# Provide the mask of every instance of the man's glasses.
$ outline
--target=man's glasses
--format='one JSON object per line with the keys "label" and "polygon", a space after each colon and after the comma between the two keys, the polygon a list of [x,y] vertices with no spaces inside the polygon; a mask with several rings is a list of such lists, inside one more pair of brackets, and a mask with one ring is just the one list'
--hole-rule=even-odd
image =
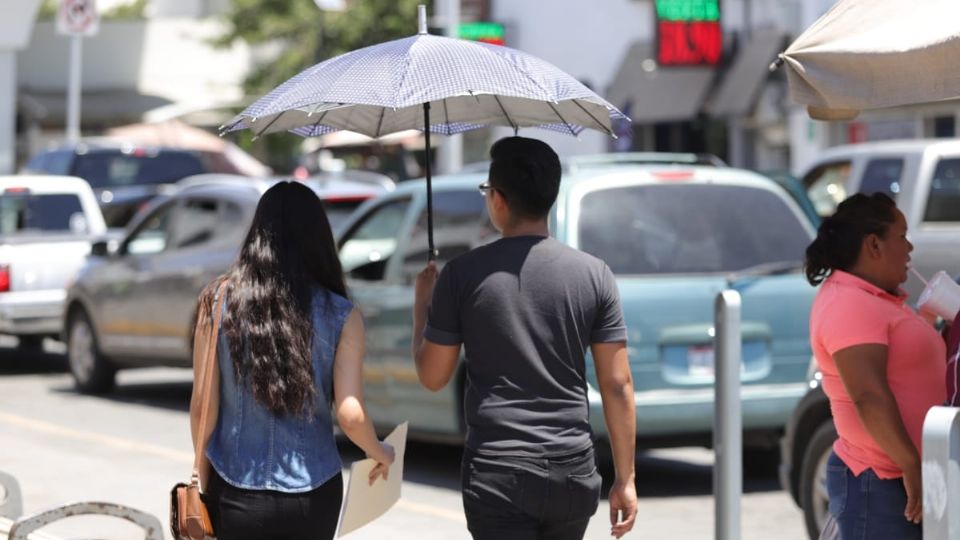
{"label": "man's glasses", "polygon": [[496,191],[500,192],[502,196],[501,191],[494,187],[488,182],[484,182],[478,185],[478,189],[482,195],[487,196],[489,192]]}

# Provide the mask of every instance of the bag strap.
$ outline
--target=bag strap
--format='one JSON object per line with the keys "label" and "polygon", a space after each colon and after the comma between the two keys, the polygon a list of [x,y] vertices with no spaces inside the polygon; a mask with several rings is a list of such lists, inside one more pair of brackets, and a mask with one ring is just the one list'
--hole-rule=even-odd
{"label": "bag strap", "polygon": [[213,325],[204,352],[204,360],[201,375],[201,382],[203,394],[199,427],[200,432],[196,438],[195,449],[195,456],[191,478],[191,483],[199,486],[199,471],[203,449],[206,443],[205,432],[211,401],[214,383],[213,379],[214,365],[216,358],[217,343],[221,318],[225,297],[226,282],[224,281],[218,288],[216,293],[217,297],[215,308]]}

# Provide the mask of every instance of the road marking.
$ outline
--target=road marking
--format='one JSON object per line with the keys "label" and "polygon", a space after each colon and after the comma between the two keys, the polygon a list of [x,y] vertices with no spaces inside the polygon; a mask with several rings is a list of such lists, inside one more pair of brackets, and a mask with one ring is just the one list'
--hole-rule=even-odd
{"label": "road marking", "polygon": [[152,454],[156,456],[181,462],[192,463],[194,459],[193,453],[184,452],[150,444],[138,442],[118,437],[87,432],[65,427],[55,424],[27,418],[7,413],[0,412],[0,421],[34,431],[101,445],[122,450],[128,450],[140,453]]}
{"label": "road marking", "polygon": [[465,516],[462,513],[427,504],[418,503],[402,499],[397,502],[396,506],[409,511],[426,515],[442,518],[462,524],[466,524]]}
{"label": "road marking", "polygon": [[[141,454],[149,454],[159,457],[185,463],[192,463],[194,459],[193,454],[146,443],[142,443],[119,437],[86,432],[54,424],[7,413],[0,412],[0,422],[33,431],[118,449],[131,451]],[[462,524],[466,523],[464,514],[429,504],[418,503],[402,499],[397,502],[396,506],[402,509],[416,513],[445,519]]]}

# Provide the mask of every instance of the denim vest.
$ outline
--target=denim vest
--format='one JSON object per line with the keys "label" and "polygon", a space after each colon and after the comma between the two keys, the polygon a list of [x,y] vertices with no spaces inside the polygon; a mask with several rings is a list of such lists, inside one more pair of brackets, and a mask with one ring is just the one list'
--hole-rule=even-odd
{"label": "denim vest", "polygon": [[353,306],[349,300],[326,290],[318,290],[313,301],[314,336],[312,345],[314,381],[316,391],[314,408],[309,416],[277,416],[258,402],[249,387],[237,378],[227,338],[222,331],[218,337],[217,356],[220,373],[220,397],[218,421],[206,448],[206,454],[217,473],[229,484],[239,488],[297,493],[315,489],[340,472],[342,467],[334,437],[331,407],[333,395],[333,363],[342,328]]}

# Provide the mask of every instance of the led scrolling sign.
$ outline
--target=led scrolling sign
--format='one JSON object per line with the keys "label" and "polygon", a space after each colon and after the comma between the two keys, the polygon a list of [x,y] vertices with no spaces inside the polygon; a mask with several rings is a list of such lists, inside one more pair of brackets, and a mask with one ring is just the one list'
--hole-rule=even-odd
{"label": "led scrolling sign", "polygon": [[657,62],[662,65],[714,65],[720,62],[722,52],[722,35],[720,23],[720,11],[719,0],[655,0],[657,23]]}

